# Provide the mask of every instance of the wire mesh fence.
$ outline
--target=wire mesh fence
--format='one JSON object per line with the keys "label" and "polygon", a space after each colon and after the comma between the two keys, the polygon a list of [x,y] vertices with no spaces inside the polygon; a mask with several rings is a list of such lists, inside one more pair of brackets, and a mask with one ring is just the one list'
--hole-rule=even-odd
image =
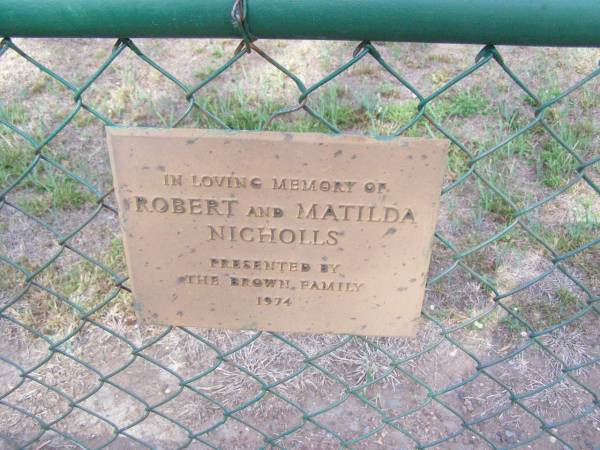
{"label": "wire mesh fence", "polygon": [[[482,47],[472,64],[435,82],[429,94],[418,89],[378,49],[383,46],[362,41],[335,69],[309,85],[241,29],[246,38],[219,67],[209,69],[194,86],[179,79],[129,39],[118,39],[101,64],[82,82],[71,81],[68,73],[58,73],[7,38],[0,45],[0,69],[9,56],[41,71],[71,105],[58,121],[41,132],[32,128],[16,106],[2,105],[0,211],[2,218],[0,325],[0,442],[8,448],[79,447],[226,448],[597,448],[600,444],[600,348],[598,343],[600,268],[598,211],[599,189],[598,92],[588,88],[600,76],[600,67],[587,72],[565,89],[535,93],[505,61],[495,46]],[[374,134],[446,137],[452,143],[441,214],[418,335],[415,339],[225,331],[153,326],[138,322],[132,311],[120,240],[112,235],[106,241],[107,218],[118,215],[110,190],[56,148],[76,143],[77,151],[88,152],[87,124],[123,126],[118,112],[104,110],[96,100],[118,89],[103,81],[103,75],[124,54],[132,55],[175,89],[185,107],[170,117],[159,115],[163,126],[342,132],[355,128],[356,115],[361,114]],[[297,100],[289,104],[269,103],[262,113],[247,109],[248,96],[239,100],[205,96],[212,84],[251,55],[262,59],[286,83],[291,82]],[[336,102],[342,91],[324,89],[368,59],[389,78],[382,96],[394,88],[407,91],[410,101],[393,110],[394,98],[383,108],[345,110]],[[464,84],[490,65],[499,70],[514,96],[500,90],[495,94],[506,99],[501,109],[492,108],[476,85]],[[503,115],[504,126],[489,140],[475,139],[475,129],[453,130],[476,115]],[[76,223],[60,221],[67,209],[77,210]],[[35,98],[30,107],[40,107],[35,85],[23,95]],[[544,175],[540,184],[528,183],[529,171]],[[23,251],[37,251],[43,258],[22,258]],[[91,244],[96,240],[106,243],[102,253]],[[9,236],[18,225],[24,231],[15,238]],[[519,111],[506,106],[519,98]],[[574,204],[572,192],[581,193],[581,202]],[[69,144],[60,139],[70,130]],[[577,114],[585,109],[591,118]]]}

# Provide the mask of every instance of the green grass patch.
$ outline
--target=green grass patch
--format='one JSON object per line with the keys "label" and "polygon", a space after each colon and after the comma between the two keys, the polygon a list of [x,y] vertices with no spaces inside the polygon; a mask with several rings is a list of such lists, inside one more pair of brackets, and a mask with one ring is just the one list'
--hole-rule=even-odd
{"label": "green grass patch", "polygon": [[[583,90],[566,98],[544,111],[544,120],[556,133],[568,148],[572,150],[575,154],[584,159],[594,152],[593,139],[600,131],[594,121],[589,118],[582,116],[582,110],[594,107],[594,103],[589,94]],[[540,126],[536,126],[532,130],[538,141],[536,146],[530,146],[525,153],[536,166],[539,182],[543,185],[550,188],[557,188],[567,183],[575,174],[575,170],[578,164],[577,158],[572,154],[556,139]],[[549,100],[560,94],[560,88],[548,88],[541,95],[544,101]],[[578,98],[571,98],[577,94]],[[580,105],[580,99],[584,104]]]}
{"label": "green grass patch", "polygon": [[500,152],[506,152],[508,158],[509,157],[517,156],[522,159],[526,160],[530,159],[533,153],[532,136],[526,133],[525,133],[518,136],[508,143]]}
{"label": "green grass patch", "polygon": [[[151,91],[145,90],[136,80],[136,73],[130,69],[124,69],[117,72],[120,77],[119,81],[108,87],[93,84],[85,94],[90,97],[91,106],[111,120],[122,125],[147,123],[153,118],[158,118],[163,126],[168,125],[161,115],[172,113],[173,104],[169,102],[169,112],[161,112],[159,102],[162,97],[156,98]],[[78,120],[77,126],[85,126],[87,120],[84,113]],[[164,91],[160,90],[155,92],[161,93]],[[75,117],[80,116],[81,112]]]}
{"label": "green grass patch", "polygon": [[540,104],[536,103],[534,99],[528,95],[524,93],[522,98],[525,103],[534,108],[555,98],[559,96],[562,92],[561,88],[556,85],[554,80],[552,81],[549,86],[544,87],[536,93],[534,92],[540,100]]}
{"label": "green grass patch", "polygon": [[35,196],[31,197],[27,197],[20,199],[19,204],[22,209],[26,212],[35,216],[40,216],[46,213],[50,208],[47,199],[41,196]]}
{"label": "green grass patch", "polygon": [[[258,130],[263,128],[273,113],[291,107],[280,100],[268,98],[260,98],[256,95],[239,90],[226,94],[215,92],[211,92],[199,99],[200,105],[223,121],[229,128],[244,130]],[[313,110],[331,124],[342,130],[348,130],[366,121],[366,116],[363,108],[354,106],[344,98],[345,91],[339,87],[333,85],[313,94],[309,103]],[[269,130],[305,132],[326,132],[331,131],[322,123],[303,111],[278,116],[271,124]],[[196,113],[192,121],[195,126],[215,127],[215,122],[201,113]]]}
{"label": "green grass patch", "polygon": [[78,209],[88,202],[92,202],[96,199],[91,193],[83,189],[76,181],[71,178],[63,177],[46,177],[40,185],[40,188],[48,195],[51,207],[61,209]]}
{"label": "green grass patch", "polygon": [[[36,277],[37,282],[59,294],[58,298],[35,288],[30,289],[23,299],[11,309],[11,315],[21,322],[47,335],[60,336],[71,331],[80,324],[82,315],[87,314],[107,301],[116,288],[114,278],[102,269],[89,261],[82,259],[65,267],[60,267],[53,263]],[[125,320],[128,324],[135,323],[136,319],[132,305],[131,294],[121,293],[93,314],[92,318],[98,320],[108,316]],[[113,271],[121,274],[126,268],[122,241],[116,234],[102,258]],[[7,278],[8,283],[15,284],[17,278]],[[33,270],[35,265],[23,263],[29,270]],[[4,268],[9,266],[0,265],[0,275],[4,275]],[[66,299],[75,306],[70,305],[63,300]]]}
{"label": "green grass patch", "polygon": [[[558,86],[554,85],[550,85],[540,90],[537,94],[542,103],[545,103],[554,99],[562,94],[562,89]],[[528,97],[530,101],[532,100]]]}
{"label": "green grass patch", "polygon": [[[263,124],[267,122],[272,113],[285,107],[285,105],[268,99],[263,102],[259,102],[256,96],[239,90],[227,95],[220,94],[216,92],[205,95],[200,101],[201,106],[219,118],[229,127],[233,129],[250,130],[256,130],[261,128]],[[204,126],[214,127],[214,122],[210,119],[204,116],[198,116],[197,120]]]}
{"label": "green grass patch", "polygon": [[455,144],[451,144],[449,148],[448,155],[447,164],[448,170],[452,179],[455,180],[457,179],[469,170],[469,156]]}
{"label": "green grass patch", "polygon": [[53,79],[50,76],[43,72],[40,73],[40,74],[33,82],[29,87],[30,94],[40,94],[49,90]]}
{"label": "green grass patch", "polygon": [[[31,145],[7,127],[0,125],[0,189],[6,186],[23,173],[34,158],[34,151]],[[28,117],[26,110],[20,105],[16,104],[9,104],[7,105],[0,105],[0,119],[4,120],[14,125],[19,127],[27,123]]]}
{"label": "green grass patch", "polygon": [[78,128],[85,128],[92,124],[97,117],[82,108],[78,112],[73,118],[71,123]]}
{"label": "green grass patch", "polygon": [[431,72],[430,77],[431,82],[436,88],[440,88],[452,79],[452,72],[445,70],[435,71]]}
{"label": "green grass patch", "polygon": [[207,78],[211,75],[212,75],[216,68],[211,66],[206,65],[194,71],[194,78],[199,81],[205,80]]}
{"label": "green grass patch", "polygon": [[[88,190],[75,180],[56,170],[49,170],[44,162],[39,162],[15,188],[13,192],[19,195],[19,205],[26,211],[35,215],[42,215],[53,209],[77,209],[83,207],[86,203],[95,201],[95,197]],[[0,131],[0,189],[5,188],[25,173],[35,158],[35,152],[31,145],[8,128],[2,127]],[[18,126],[24,123],[29,119],[23,107],[9,105],[0,109],[0,117]],[[56,159],[63,161],[67,158],[63,155],[55,155]]]}
{"label": "green grass patch", "polygon": [[27,123],[28,119],[28,115],[26,110],[21,104],[17,103],[12,103],[4,105],[0,103],[0,119],[4,120],[16,126],[21,126]]}
{"label": "green grass patch", "polygon": [[107,263],[108,267],[112,270],[117,273],[124,272],[126,269],[126,263],[123,242],[117,234],[111,241],[107,258]]}
{"label": "green grass patch", "polygon": [[400,93],[401,89],[400,85],[386,81],[379,84],[378,88],[378,92],[382,97],[386,98],[393,97]]}
{"label": "green grass patch", "polygon": [[32,192],[27,192],[19,202],[22,208],[31,214],[39,216],[47,213],[51,210],[60,210],[79,209],[87,204],[96,201],[95,196],[79,183],[75,180],[62,174],[46,172],[40,164],[34,170],[30,179],[27,180],[27,186],[32,186]]}
{"label": "green grass patch", "polygon": [[[525,195],[516,189],[515,182],[515,171],[516,163],[510,154],[505,154],[496,152],[489,156],[477,166],[478,171],[495,189],[503,194],[518,208],[521,203],[525,200]],[[514,216],[516,209],[505,199],[497,192],[481,180],[477,178],[477,186],[479,194],[478,201],[479,210],[483,212],[493,214],[498,221],[505,223],[511,220]]]}
{"label": "green grass patch", "polygon": [[564,225],[558,233],[546,233],[546,239],[552,248],[559,253],[565,253],[574,250],[583,246],[597,238],[600,232],[600,227],[599,222],[571,222]]}
{"label": "green grass patch", "polygon": [[461,90],[452,96],[443,96],[436,100],[432,100],[431,109],[437,119],[442,120],[455,117],[462,118],[469,118],[478,115],[485,115],[489,114],[491,110],[489,101],[478,86]]}
{"label": "green grass patch", "polygon": [[[371,132],[378,135],[390,135],[409,123],[418,113],[416,101],[380,101],[373,104],[366,102],[364,104],[365,115],[370,125]],[[403,135],[411,137],[420,136],[424,136],[428,134],[423,123],[424,119],[420,119],[417,123],[407,130]]]}
{"label": "green grass patch", "polygon": [[5,187],[17,178],[22,175],[34,158],[35,153],[32,147],[28,144],[14,138],[14,136],[5,132],[0,132],[0,188]]}
{"label": "green grass patch", "polygon": [[499,194],[493,190],[484,183],[478,180],[479,200],[478,204],[481,209],[486,212],[494,215],[502,222],[507,222],[514,217],[515,209]]}
{"label": "green grass patch", "polygon": [[317,97],[315,108],[318,113],[331,123],[342,129],[349,129],[355,126],[366,122],[366,116],[364,108],[354,106],[348,101],[344,99],[346,93],[345,89],[337,85],[333,85],[325,89],[322,94]]}
{"label": "green grass patch", "polygon": [[[30,289],[26,295],[11,311],[11,315],[21,322],[47,335],[60,336],[67,334],[80,324],[82,316],[90,312],[106,301],[110,292],[115,289],[114,282],[110,276],[102,270],[88,261],[81,261],[64,268],[60,268],[55,265],[51,265],[38,276],[37,281],[60,295],[54,296],[35,288]],[[107,314],[115,313],[115,316],[135,321],[130,296],[123,295],[112,299],[107,305],[94,314],[94,318],[98,319]],[[71,302],[74,306],[67,303],[65,299]]]}
{"label": "green grass patch", "polygon": [[541,182],[546,186],[552,188],[557,188],[565,184],[574,173],[578,161],[554,139],[550,138],[542,143],[538,157],[538,176]]}
{"label": "green grass patch", "polygon": [[579,107],[585,111],[590,110],[599,106],[600,104],[600,97],[597,92],[591,89],[586,86],[580,89],[576,95],[575,93],[575,98],[573,101],[575,107]]}
{"label": "green grass patch", "polygon": [[[564,287],[559,287],[553,293],[550,299],[546,300],[533,301],[529,300],[520,302],[510,307],[511,311],[517,316],[532,326],[535,330],[540,330],[562,322],[568,319],[579,311],[587,306],[585,302],[576,295],[570,290]],[[529,330],[519,319],[511,314],[507,313],[499,321],[506,329],[510,334],[518,334]]]}
{"label": "green grass patch", "polygon": [[593,206],[596,199],[592,197],[580,199],[580,204],[572,208],[570,212],[572,216],[564,219],[561,223],[550,228],[544,226],[540,223],[536,223],[532,224],[532,229],[552,248],[559,254],[566,253],[584,246],[597,238],[600,234],[600,213],[594,211]]}

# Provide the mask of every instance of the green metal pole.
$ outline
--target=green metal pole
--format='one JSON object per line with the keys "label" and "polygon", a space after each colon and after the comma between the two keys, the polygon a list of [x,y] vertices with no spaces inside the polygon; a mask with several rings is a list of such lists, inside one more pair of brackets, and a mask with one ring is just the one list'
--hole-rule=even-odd
{"label": "green metal pole", "polygon": [[[562,46],[600,46],[600,0],[246,0],[248,29],[257,38],[403,41]],[[231,17],[232,0],[3,0],[0,3],[0,33],[5,36],[56,37],[240,37]]]}

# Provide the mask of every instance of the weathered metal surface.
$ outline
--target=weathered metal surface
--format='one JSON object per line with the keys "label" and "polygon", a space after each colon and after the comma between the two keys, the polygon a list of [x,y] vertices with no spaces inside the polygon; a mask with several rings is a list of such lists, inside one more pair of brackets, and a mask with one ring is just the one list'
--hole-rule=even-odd
{"label": "weathered metal surface", "polygon": [[420,315],[444,170],[447,142],[443,140],[417,139],[377,140],[365,137],[310,134],[231,132],[192,130],[107,129],[116,191],[120,207],[126,252],[136,303],[142,316],[164,324],[205,327],[302,332],[327,332],[369,335],[412,335],[414,320]]}

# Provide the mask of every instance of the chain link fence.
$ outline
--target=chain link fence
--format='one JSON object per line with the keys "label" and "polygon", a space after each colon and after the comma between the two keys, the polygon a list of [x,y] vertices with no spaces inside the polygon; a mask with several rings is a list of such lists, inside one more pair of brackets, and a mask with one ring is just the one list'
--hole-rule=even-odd
{"label": "chain link fence", "polygon": [[[60,85],[60,95],[72,102],[68,113],[46,133],[31,131],[26,120],[3,104],[0,209],[2,220],[0,324],[0,447],[13,448],[301,448],[600,448],[600,348],[598,343],[600,271],[598,208],[600,190],[597,116],[598,92],[585,90],[600,74],[600,68],[593,69],[567,88],[540,95],[511,70],[498,49],[490,45],[481,49],[472,64],[440,82],[428,93],[420,91],[370,42],[362,42],[347,59],[324,77],[308,86],[253,39],[240,16],[238,20],[244,39],[229,59],[193,86],[181,80],[128,39],[118,39],[100,66],[83,82],[70,81],[68,73],[58,74],[7,37],[0,44],[0,69],[10,53],[36,68]],[[52,145],[72,128],[83,152],[87,151],[83,128],[89,121],[111,127],[124,124],[86,100],[99,84],[99,95],[112,87],[100,83],[103,75],[123,53],[133,55],[176,88],[187,106],[176,117],[162,117],[164,125],[341,132],[350,127],[325,105],[313,101],[330,84],[369,58],[392,81],[387,88],[407,90],[412,101],[390,118],[384,131],[393,136],[438,136],[451,140],[450,165],[442,193],[443,203],[418,335],[415,339],[301,335],[259,332],[235,332],[154,326],[136,322],[118,237],[110,239],[103,254],[89,246],[109,229],[105,217],[118,215],[111,192],[54,151]],[[250,55],[260,58],[296,88],[297,101],[257,118],[241,104],[247,122],[233,121],[227,109],[235,106],[204,98],[209,86]],[[480,101],[483,92],[464,83],[489,66],[499,69],[514,91],[529,115],[506,113],[503,135],[490,142],[456,136],[452,127],[474,115],[503,113]],[[571,108],[592,110],[588,141],[570,132],[581,117],[568,111],[561,123],[556,109],[567,101]],[[50,248],[42,260],[20,258],[18,249],[39,241],[41,235]],[[62,226],[61,192],[69,198],[68,208],[81,209],[76,225]],[[523,166],[547,175],[541,184],[526,183]],[[583,206],[561,202],[573,192],[586,193]],[[484,224],[481,232],[460,218],[477,210],[472,223]],[[51,192],[49,203],[40,205],[35,192]],[[25,231],[18,240],[9,237],[17,223]],[[382,116],[381,110],[366,114],[370,125]],[[554,221],[544,221],[544,209],[551,209]],[[516,168],[512,164],[519,158],[527,163]],[[447,93],[458,92],[450,102]]]}

